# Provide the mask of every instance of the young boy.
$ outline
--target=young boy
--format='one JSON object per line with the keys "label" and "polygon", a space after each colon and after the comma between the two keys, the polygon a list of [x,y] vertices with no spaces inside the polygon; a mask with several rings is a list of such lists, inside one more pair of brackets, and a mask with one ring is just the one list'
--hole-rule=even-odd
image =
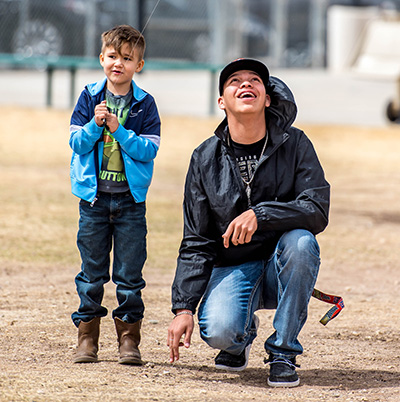
{"label": "young boy", "polygon": [[104,80],[86,86],[79,98],[71,118],[69,143],[73,151],[70,169],[72,193],[81,199],[79,206],[80,216],[77,243],[82,260],[81,272],[74,278],[81,305],[71,318],[78,329],[78,344],[74,363],[96,362],[97,358],[100,318],[107,315],[107,309],[101,305],[104,292],[104,284],[110,281],[110,252],[113,247],[113,262],[112,279],[116,286],[118,306],[113,312],[119,347],[119,364],[142,365],[139,348],[141,323],[145,307],[140,292],[145,286],[142,270],[146,257],[146,236],[145,199],[152,177],[153,165],[160,143],[160,119],[153,97],[138,87],[132,79],[135,73],[142,70],[144,63],[145,40],[140,32],[128,25],[121,25],[103,33],[100,61],[106,76]]}

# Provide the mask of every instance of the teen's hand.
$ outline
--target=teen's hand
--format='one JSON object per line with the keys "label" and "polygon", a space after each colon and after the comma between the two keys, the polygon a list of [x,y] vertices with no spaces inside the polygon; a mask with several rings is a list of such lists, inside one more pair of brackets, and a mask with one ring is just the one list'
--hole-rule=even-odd
{"label": "teen's hand", "polygon": [[229,241],[231,241],[233,245],[248,243],[251,241],[253,235],[257,229],[258,225],[256,216],[253,210],[249,209],[234,219],[228,226],[226,232],[222,235],[224,247],[227,248],[229,247]]}
{"label": "teen's hand", "polygon": [[[188,314],[181,314],[183,315],[176,316],[171,323],[168,329],[167,345],[170,349],[170,362],[172,363],[175,361],[179,360],[179,347],[183,346],[186,348],[190,347],[192,332],[193,334],[194,323],[193,316]],[[184,338],[182,341],[181,339],[184,334]],[[179,312],[184,310],[178,310]]]}

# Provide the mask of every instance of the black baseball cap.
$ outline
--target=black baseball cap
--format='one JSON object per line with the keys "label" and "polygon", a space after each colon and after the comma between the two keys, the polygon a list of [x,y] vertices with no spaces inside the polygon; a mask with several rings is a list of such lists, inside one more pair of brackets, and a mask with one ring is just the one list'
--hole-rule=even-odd
{"label": "black baseball cap", "polygon": [[247,70],[252,71],[258,74],[262,80],[266,89],[269,84],[269,71],[265,64],[260,61],[255,59],[244,58],[240,58],[231,62],[224,67],[220,74],[219,81],[219,92],[222,96],[224,85],[227,79],[234,73],[241,70]]}

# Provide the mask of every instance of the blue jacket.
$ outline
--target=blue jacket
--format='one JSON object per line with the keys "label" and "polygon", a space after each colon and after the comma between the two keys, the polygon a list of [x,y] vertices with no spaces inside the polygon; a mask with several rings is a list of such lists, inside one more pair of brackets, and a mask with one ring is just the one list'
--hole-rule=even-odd
{"label": "blue jacket", "polygon": [[[145,201],[147,193],[153,174],[153,161],[156,156],[160,143],[160,120],[157,108],[153,97],[140,88],[132,80],[133,90],[133,98],[129,113],[124,126],[120,125],[113,135],[120,145],[124,163],[126,175],[130,190],[136,202],[141,202]],[[103,148],[104,144],[102,140],[103,127],[98,127],[94,119],[94,112],[95,106],[105,99],[105,89],[106,79],[95,83],[87,85],[81,94],[76,105],[71,118],[69,144],[73,151],[70,167],[71,188],[74,195],[89,202],[95,199],[97,192],[97,178],[103,155]]]}

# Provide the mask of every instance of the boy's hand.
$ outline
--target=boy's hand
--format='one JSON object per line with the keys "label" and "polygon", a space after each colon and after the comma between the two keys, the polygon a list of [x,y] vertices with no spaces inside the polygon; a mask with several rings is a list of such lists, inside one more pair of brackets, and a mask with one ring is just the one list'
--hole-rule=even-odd
{"label": "boy's hand", "polygon": [[102,101],[101,103],[95,106],[95,121],[98,126],[101,127],[105,124],[108,111],[106,104],[106,101]]}
{"label": "boy's hand", "polygon": [[113,133],[118,129],[119,123],[117,116],[109,112],[107,106],[106,107],[106,102],[105,100],[100,103],[101,104],[96,105],[95,110],[95,120],[96,124],[100,127],[107,125],[108,128],[111,133]]}
{"label": "boy's hand", "polygon": [[106,121],[105,122],[110,132],[113,133],[118,129],[119,125],[118,117],[114,114],[110,113],[107,111],[106,117]]}

